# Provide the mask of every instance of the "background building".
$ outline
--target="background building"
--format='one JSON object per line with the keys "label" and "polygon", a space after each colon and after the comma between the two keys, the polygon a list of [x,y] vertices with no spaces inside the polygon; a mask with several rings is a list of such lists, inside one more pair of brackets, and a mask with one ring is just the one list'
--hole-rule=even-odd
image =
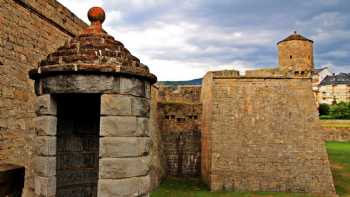
{"label": "background building", "polygon": [[319,103],[334,104],[341,102],[350,102],[350,74],[348,73],[340,73],[336,75],[335,74],[327,76],[322,80],[319,86],[318,97],[318,99]]}

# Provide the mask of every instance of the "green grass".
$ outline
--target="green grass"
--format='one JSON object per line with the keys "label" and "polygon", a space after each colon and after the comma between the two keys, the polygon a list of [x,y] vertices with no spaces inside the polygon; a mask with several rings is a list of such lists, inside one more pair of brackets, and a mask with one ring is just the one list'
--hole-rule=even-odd
{"label": "green grass", "polygon": [[331,168],[337,192],[337,194],[341,196],[345,196],[349,197],[350,195],[350,142],[329,142],[326,144],[329,157],[331,164]]}
{"label": "green grass", "polygon": [[[204,184],[197,179],[187,179],[185,180],[173,178],[169,178],[163,182],[159,188],[151,194],[151,197],[265,197],[311,197],[310,195],[302,194],[278,193],[261,192],[251,193],[227,192],[210,192]],[[336,189],[338,194],[342,197],[350,197],[350,142],[345,143],[339,142],[327,142],[327,148],[329,156],[331,163],[331,167],[335,181]]]}
{"label": "green grass", "polygon": [[326,120],[331,119],[329,120],[338,119],[330,115],[320,115],[319,118],[322,119]]}
{"label": "green grass", "polygon": [[151,197],[258,197],[262,196],[269,197],[311,197],[310,195],[300,194],[275,193],[269,192],[261,192],[251,193],[241,192],[243,193],[237,192],[210,192],[204,184],[197,179],[187,179],[185,180],[173,178],[169,178],[165,180],[157,190],[151,194]]}

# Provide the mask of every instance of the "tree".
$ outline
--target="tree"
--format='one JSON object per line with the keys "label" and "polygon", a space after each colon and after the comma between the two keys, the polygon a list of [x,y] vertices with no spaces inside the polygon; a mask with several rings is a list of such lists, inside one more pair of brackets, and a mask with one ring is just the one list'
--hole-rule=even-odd
{"label": "tree", "polygon": [[340,102],[340,103],[333,105],[330,108],[330,115],[337,119],[350,119],[350,103]]}
{"label": "tree", "polygon": [[322,115],[329,115],[330,107],[328,104],[320,104],[319,107],[319,114]]}

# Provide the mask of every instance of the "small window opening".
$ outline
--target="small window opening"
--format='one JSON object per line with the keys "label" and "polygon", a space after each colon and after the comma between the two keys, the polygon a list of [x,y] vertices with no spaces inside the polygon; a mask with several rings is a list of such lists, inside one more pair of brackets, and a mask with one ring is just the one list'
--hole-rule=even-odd
{"label": "small window opening", "polygon": [[167,115],[164,117],[169,120],[171,118],[169,117],[171,116]]}
{"label": "small window opening", "polygon": [[295,71],[295,75],[299,75],[299,71]]}
{"label": "small window opening", "polygon": [[197,114],[196,116],[195,114],[194,119],[197,120],[198,118]]}
{"label": "small window opening", "polygon": [[183,122],[185,122],[185,118],[176,118],[176,121],[180,123]]}
{"label": "small window opening", "polygon": [[175,119],[175,115],[171,115],[171,119]]}
{"label": "small window opening", "polygon": [[292,59],[292,56],[290,56],[290,59]]}

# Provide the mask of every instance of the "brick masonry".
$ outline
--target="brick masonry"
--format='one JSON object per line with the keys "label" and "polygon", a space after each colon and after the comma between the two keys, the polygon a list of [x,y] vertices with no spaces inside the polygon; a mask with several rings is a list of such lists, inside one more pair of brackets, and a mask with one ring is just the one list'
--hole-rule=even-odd
{"label": "brick masonry", "polygon": [[[38,62],[56,49],[73,36],[78,34],[87,25],[55,0],[43,1],[30,0],[26,1],[20,0],[0,0],[0,63],[0,156],[0,160],[7,162],[25,166],[26,168],[26,178],[24,196],[33,196],[34,184],[32,161],[33,153],[34,127],[34,123],[33,119],[35,115],[34,110],[35,97],[33,89],[33,83],[28,77],[28,70],[35,67]],[[47,184],[51,185],[51,181],[46,180]]]}

